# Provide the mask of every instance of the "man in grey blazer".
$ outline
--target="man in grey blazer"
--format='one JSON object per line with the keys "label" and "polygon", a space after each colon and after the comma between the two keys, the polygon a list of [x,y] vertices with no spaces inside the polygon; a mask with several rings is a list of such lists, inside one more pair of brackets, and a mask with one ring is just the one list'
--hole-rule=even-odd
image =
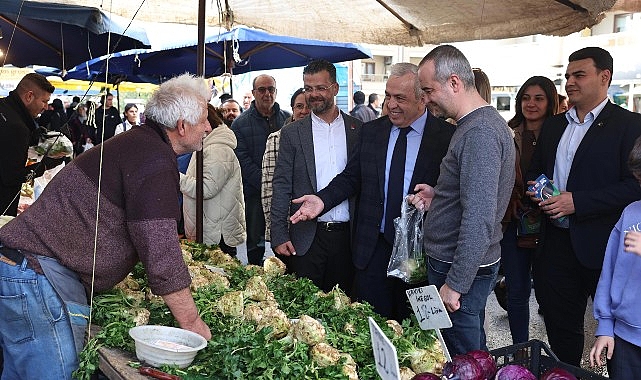
{"label": "man in grey blazer", "polygon": [[310,115],[283,128],[281,133],[279,154],[274,173],[271,215],[271,243],[275,252],[286,260],[289,272],[308,278],[324,291],[329,291],[336,285],[349,294],[352,287],[354,272],[351,249],[350,229],[354,208],[352,202],[346,200],[317,218],[293,225],[289,224],[289,216],[298,209],[298,205],[291,204],[291,200],[316,191],[326,186],[335,176],[343,171],[358,139],[361,121],[342,113],[336,105],[334,99],[339,89],[334,65],[324,60],[315,60],[304,68],[303,77],[306,100],[312,111]]}

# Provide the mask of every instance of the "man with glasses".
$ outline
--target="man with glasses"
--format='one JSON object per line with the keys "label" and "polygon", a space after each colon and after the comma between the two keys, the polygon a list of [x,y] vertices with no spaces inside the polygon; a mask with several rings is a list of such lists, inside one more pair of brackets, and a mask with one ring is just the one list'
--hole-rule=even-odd
{"label": "man with glasses", "polygon": [[264,234],[265,228],[265,223],[261,200],[261,189],[262,161],[268,135],[280,129],[291,115],[286,111],[282,110],[275,100],[277,91],[275,79],[271,75],[261,74],[254,79],[252,93],[254,98],[248,110],[244,112],[234,120],[231,127],[235,134],[238,142],[235,152],[240,163],[243,181],[243,187],[245,206],[245,213],[247,228],[247,256],[250,264],[262,265],[265,248]]}
{"label": "man with glasses", "polygon": [[291,203],[292,199],[314,192],[324,187],[345,168],[348,156],[354,153],[361,125],[360,121],[341,112],[336,105],[334,99],[339,89],[336,79],[336,67],[325,60],[314,60],[303,69],[304,92],[307,103],[312,111],[310,115],[285,126],[281,132],[279,154],[274,174],[271,213],[271,242],[275,252],[285,259],[289,271],[311,280],[324,291],[330,291],[336,284],[349,295],[352,285],[354,272],[350,244],[351,227],[349,222],[353,220],[354,204],[345,200],[319,217],[290,227],[289,216],[299,208]]}
{"label": "man with glasses", "polygon": [[434,186],[440,173],[439,168],[455,128],[443,120],[427,112],[424,102],[425,96],[418,81],[417,66],[410,63],[398,63],[392,66],[385,92],[385,100],[389,107],[389,114],[364,124],[356,154],[352,155],[344,171],[326,186],[319,186],[320,191],[309,192],[306,196],[294,201],[294,210],[303,202],[302,206],[292,217],[293,226],[306,223],[349,197],[357,196],[356,222],[353,245],[354,257],[356,298],[371,304],[376,312],[386,317],[400,321],[409,317],[411,310],[405,293],[406,289],[422,285],[421,283],[409,285],[397,278],[387,276],[387,269],[395,239],[394,218],[400,216],[404,196],[428,185]]}

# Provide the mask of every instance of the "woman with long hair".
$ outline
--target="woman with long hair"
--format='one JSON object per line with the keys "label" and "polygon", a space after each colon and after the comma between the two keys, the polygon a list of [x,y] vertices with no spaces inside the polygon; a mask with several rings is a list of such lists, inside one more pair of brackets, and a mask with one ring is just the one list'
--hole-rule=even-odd
{"label": "woman with long hair", "polygon": [[501,244],[501,261],[507,287],[507,310],[511,334],[514,344],[528,341],[529,333],[529,300],[531,292],[531,273],[534,253],[538,238],[537,223],[540,227],[540,216],[537,208],[525,194],[526,185],[522,174],[527,172],[536,145],[540,130],[545,120],[556,113],[558,106],[557,90],[553,82],[548,78],[541,76],[533,76],[522,85],[516,96],[515,116],[508,122],[508,126],[513,129],[517,151],[515,167],[516,177],[512,197],[505,218],[507,226]]}

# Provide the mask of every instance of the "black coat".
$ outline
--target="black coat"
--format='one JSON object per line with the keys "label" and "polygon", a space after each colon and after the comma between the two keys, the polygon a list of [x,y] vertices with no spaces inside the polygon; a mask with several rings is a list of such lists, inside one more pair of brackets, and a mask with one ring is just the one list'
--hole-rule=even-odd
{"label": "black coat", "polygon": [[[641,134],[641,115],[626,110],[614,104],[608,102],[593,123],[581,142],[575,154],[568,177],[566,191],[571,192],[576,212],[569,216],[569,229],[572,246],[578,260],[583,266],[593,269],[601,269],[609,235],[624,209],[629,203],[641,199],[641,187],[628,168],[628,158],[635,141]],[[543,173],[549,178],[553,178],[557,147],[568,123],[564,113],[547,119],[542,128],[526,179],[533,180]],[[543,244],[545,244],[545,228],[550,218],[545,218],[543,234]]]}
{"label": "black coat", "polygon": [[[325,208],[324,212],[332,208],[350,196],[357,195],[355,234],[352,240],[353,246],[353,258],[356,268],[364,270],[370,262],[377,242],[383,217],[385,198],[385,174],[387,149],[392,125],[390,119],[386,116],[364,124],[361,129],[360,140],[354,152],[349,158],[347,166],[326,188],[317,193],[324,202]],[[416,184],[427,184],[435,187],[440,171],[440,164],[447,151],[450,140],[455,130],[454,126],[428,113],[428,115],[409,190],[412,191]]]}
{"label": "black coat", "polygon": [[37,126],[34,119],[29,113],[18,95],[13,90],[9,96],[0,100],[0,214],[4,213],[11,202],[10,206],[6,214],[16,216],[19,196],[12,202],[14,198],[19,191],[28,171],[25,167],[27,159],[27,153],[30,145],[36,145],[38,141]]}

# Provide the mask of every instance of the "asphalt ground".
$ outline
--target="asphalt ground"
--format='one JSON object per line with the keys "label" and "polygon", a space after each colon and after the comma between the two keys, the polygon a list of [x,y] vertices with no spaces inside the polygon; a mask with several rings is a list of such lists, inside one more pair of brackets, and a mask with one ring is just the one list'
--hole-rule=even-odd
{"label": "asphalt ground", "polygon": [[[493,292],[488,299],[486,310],[486,327],[487,345],[490,350],[512,345],[512,340],[509,327],[507,312],[500,307]],[[599,367],[589,367],[589,353],[595,340],[594,334],[597,324],[593,317],[592,310],[592,303],[589,299],[585,317],[585,340],[583,356],[581,363],[581,367],[607,377],[607,371],[605,366]],[[539,340],[548,343],[543,316],[537,313],[538,307],[533,291],[530,300],[530,315],[529,338]]]}

